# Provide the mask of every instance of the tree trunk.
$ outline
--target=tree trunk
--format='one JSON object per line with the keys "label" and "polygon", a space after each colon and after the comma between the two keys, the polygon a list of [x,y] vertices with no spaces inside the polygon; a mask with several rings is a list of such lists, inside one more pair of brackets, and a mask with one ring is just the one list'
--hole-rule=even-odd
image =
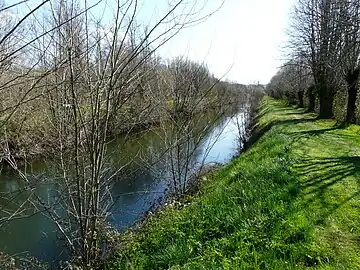
{"label": "tree trunk", "polygon": [[314,112],[315,110],[315,86],[313,85],[308,88],[308,96],[309,100],[308,107],[308,112]]}
{"label": "tree trunk", "polygon": [[303,108],[304,106],[304,101],[303,99],[304,95],[304,91],[298,91],[297,96],[298,94],[298,106],[299,108]]}
{"label": "tree trunk", "polygon": [[346,121],[347,123],[354,124],[356,123],[356,106],[357,92],[359,73],[359,69],[354,70],[356,71],[350,72],[349,72],[347,78],[346,76],[348,95],[347,108]]}
{"label": "tree trunk", "polygon": [[319,116],[320,119],[329,119],[333,118],[333,108],[334,92],[330,89],[323,85],[320,89],[319,94],[320,109]]}

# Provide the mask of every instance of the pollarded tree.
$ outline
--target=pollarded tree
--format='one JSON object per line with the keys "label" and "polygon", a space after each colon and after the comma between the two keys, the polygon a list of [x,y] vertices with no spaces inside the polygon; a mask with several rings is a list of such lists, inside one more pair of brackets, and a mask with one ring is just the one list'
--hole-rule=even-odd
{"label": "pollarded tree", "polygon": [[285,98],[291,105],[296,103],[298,107],[304,107],[304,96],[307,89],[311,81],[311,74],[309,69],[301,58],[294,58],[286,63],[277,73],[271,80],[267,88],[268,92],[273,96],[279,98]]}
{"label": "pollarded tree", "polygon": [[340,55],[338,65],[338,67],[341,71],[341,76],[345,79],[347,86],[347,99],[346,118],[346,122],[351,123],[356,123],[356,104],[360,67],[360,44],[359,40],[360,34],[360,3],[356,0],[350,0],[348,1],[343,1],[341,8],[341,15],[339,18],[339,26],[342,32],[340,46]]}
{"label": "pollarded tree", "polygon": [[[311,84],[313,79],[312,77],[311,70],[307,65],[305,59],[301,56],[297,58],[296,57],[293,61],[294,67],[293,66],[294,72],[294,80],[296,81],[295,85],[297,94],[298,102],[298,107],[303,108],[305,105],[304,101],[304,97],[309,88]],[[310,103],[310,97],[308,96],[309,97],[308,104]]]}
{"label": "pollarded tree", "polygon": [[339,71],[338,67],[340,46],[342,33],[339,23],[341,17],[342,1],[330,0],[299,0],[295,8],[293,15],[293,20],[290,44],[295,54],[301,54],[311,69],[313,76],[315,88],[319,98],[320,107],[319,118],[333,118],[333,105],[334,97],[338,88],[339,82]]}

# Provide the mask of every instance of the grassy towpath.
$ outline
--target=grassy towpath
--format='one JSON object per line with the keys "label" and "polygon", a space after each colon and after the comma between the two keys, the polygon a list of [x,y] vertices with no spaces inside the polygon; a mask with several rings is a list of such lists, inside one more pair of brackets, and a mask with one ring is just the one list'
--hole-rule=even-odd
{"label": "grassy towpath", "polygon": [[345,128],[338,128],[333,120],[316,120],[316,116],[266,97],[260,105],[257,133],[262,135],[245,153],[217,172],[208,176],[208,180],[196,195],[184,198],[185,203],[181,206],[168,207],[147,222],[141,231],[124,237],[124,245],[118,256],[109,264],[109,269],[309,269],[360,269],[360,126],[352,125]]}

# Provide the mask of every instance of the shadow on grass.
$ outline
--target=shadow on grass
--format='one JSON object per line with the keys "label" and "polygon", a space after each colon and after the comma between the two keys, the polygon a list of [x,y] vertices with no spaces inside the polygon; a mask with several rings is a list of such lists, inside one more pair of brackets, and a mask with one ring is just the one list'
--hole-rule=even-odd
{"label": "shadow on grass", "polygon": [[[296,166],[295,164],[296,171],[295,178],[298,180],[289,188],[284,188],[288,194],[282,199],[291,205],[293,200],[297,200],[301,202],[301,207],[297,208],[288,207],[279,217],[279,221],[277,218],[272,219],[267,226],[269,235],[276,234],[282,220],[285,215],[292,219],[297,211],[302,211],[301,215],[305,214],[308,218],[309,224],[305,226],[299,225],[298,228],[286,237],[285,242],[289,247],[282,248],[280,256],[289,257],[295,256],[297,262],[305,266],[313,267],[321,263],[330,263],[328,255],[322,257],[315,253],[308,257],[309,251],[304,253],[291,249],[291,245],[301,244],[310,241],[307,237],[313,230],[315,226],[322,226],[329,221],[329,217],[338,216],[339,208],[343,209],[347,211],[349,209],[341,207],[353,207],[354,200],[360,196],[360,157],[349,154],[342,156],[335,149],[334,157],[328,158],[321,157],[311,158],[302,158]],[[286,105],[279,102],[268,106],[266,110],[260,111],[259,117],[263,117],[268,113],[275,113],[276,118],[262,126],[257,127],[255,135],[250,141],[250,146],[255,143],[267,132],[273,127],[279,125],[285,126],[297,124],[314,122],[318,120],[315,114],[310,114],[303,109],[296,109],[293,107],[285,107]],[[292,143],[304,138],[328,135],[332,137],[331,142],[336,144],[337,139],[342,144],[350,145],[356,140],[360,141],[356,136],[340,130],[348,126],[337,123],[334,126],[310,125],[299,126],[306,131],[294,131],[291,126],[291,129],[281,131],[294,135]],[[326,225],[323,230],[331,231]],[[317,137],[311,141],[317,143]],[[324,148],[332,146],[323,145]],[[285,226],[284,231],[289,230]],[[347,226],[344,223],[340,226]],[[358,203],[355,207],[360,207]],[[287,249],[289,254],[285,253]],[[305,139],[302,143],[306,143]]]}
{"label": "shadow on grass", "polygon": [[339,128],[334,126],[334,127],[322,129],[317,129],[304,131],[294,132],[292,134],[306,135],[311,136],[318,136],[323,134],[327,132],[339,129]]}
{"label": "shadow on grass", "polygon": [[[316,202],[316,201],[320,203],[322,210],[314,224],[322,224],[333,212],[354,198],[360,195],[360,189],[351,191],[345,190],[348,195],[340,200],[333,197],[341,194],[336,194],[341,191],[341,188],[348,188],[345,182],[349,179],[347,177],[353,176],[360,185],[360,156],[341,156],[343,157],[329,158],[316,158],[312,159],[308,158],[303,159],[299,165],[295,166],[298,170],[298,175],[301,177],[305,177],[306,181],[299,185],[305,195],[311,195],[311,198],[307,200],[306,206]],[[341,187],[336,185],[341,184]]]}
{"label": "shadow on grass", "polygon": [[256,143],[260,138],[264,136],[264,134],[268,132],[272,127],[279,125],[289,125],[303,123],[314,121],[317,119],[313,118],[295,118],[293,119],[276,119],[272,121],[269,121],[266,125],[262,126],[256,125],[251,133],[251,137],[250,138],[245,144],[242,151],[243,152],[247,151],[250,147]]}
{"label": "shadow on grass", "polygon": [[308,158],[302,160],[302,165],[295,166],[303,171],[300,175],[308,175],[316,172],[316,177],[312,177],[307,183],[306,186],[312,186],[315,184],[319,184],[331,179],[339,177],[341,178],[345,177],[349,174],[355,176],[360,175],[360,156],[342,156],[344,157],[330,158],[320,158],[312,159]]}
{"label": "shadow on grass", "polygon": [[[278,101],[280,102],[271,102],[271,104],[269,107],[269,102],[264,102],[259,108],[259,112],[257,116],[259,118],[260,118],[269,113],[279,112],[280,111],[284,114],[297,114],[297,113],[293,111],[298,109],[288,105],[284,102]],[[298,113],[304,113],[305,111],[301,109],[302,110]]]}
{"label": "shadow on grass", "polygon": [[[259,108],[259,112],[255,118],[253,122],[257,123],[253,126],[250,138],[245,144],[242,150],[242,153],[246,151],[253,145],[266,133],[274,126],[279,125],[283,125],[296,124],[303,123],[311,121],[316,121],[316,117],[304,117],[305,114],[307,114],[306,109],[302,108],[297,108],[288,105],[284,102],[278,101],[280,102],[271,102],[271,105],[269,105],[269,102],[264,102]],[[278,114],[279,118],[282,116],[285,118],[291,115],[298,115],[298,118],[287,119],[275,119],[265,124],[267,125],[260,126],[258,123],[261,118],[268,114],[272,114],[280,111],[282,113]]]}
{"label": "shadow on grass", "polygon": [[286,111],[285,110],[284,115],[288,116],[291,115],[299,115],[307,113],[305,112],[307,111],[296,109],[299,111],[295,112],[291,111],[292,112]]}

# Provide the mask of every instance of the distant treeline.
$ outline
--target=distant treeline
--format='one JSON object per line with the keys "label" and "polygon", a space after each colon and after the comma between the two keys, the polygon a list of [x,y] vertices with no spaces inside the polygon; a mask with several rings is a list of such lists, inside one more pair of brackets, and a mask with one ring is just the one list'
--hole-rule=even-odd
{"label": "distant treeline", "polygon": [[296,104],[300,107],[305,107],[310,111],[315,111],[319,113],[319,117],[325,119],[334,117],[340,121],[348,123],[360,123],[360,118],[358,92],[359,85],[360,57],[360,2],[356,0],[345,1],[331,0],[298,0],[293,10],[291,27],[289,33],[289,42],[288,46],[290,58],[271,80],[266,89],[271,96],[288,100],[291,104]]}
{"label": "distant treeline", "polygon": [[[222,108],[226,106],[248,103],[252,100],[258,100],[257,96],[263,91],[262,87],[243,85],[219,80],[212,75],[205,65],[180,57],[169,60],[165,60],[157,56],[150,56],[130,80],[125,82],[121,76],[114,80],[114,89],[116,101],[113,106],[119,107],[108,117],[109,135],[113,136],[143,126],[160,121],[164,117],[173,118],[189,116],[200,110]],[[32,68],[27,66],[20,66],[15,60],[8,69],[0,76],[4,82],[13,81],[6,90],[0,93],[0,107],[2,111],[0,120],[3,127],[0,133],[0,139],[8,144],[12,155],[17,157],[42,155],[51,153],[56,147],[58,135],[56,131],[61,123],[71,117],[72,99],[68,86],[70,82],[66,80],[66,69],[45,75],[51,67]],[[84,82],[85,79],[98,83],[95,73],[86,78],[82,78],[82,66],[76,68],[75,80],[71,82],[76,89],[77,109],[83,116],[89,114],[89,120],[92,112],[91,98]],[[28,91],[37,80],[41,81],[33,90]],[[102,102],[100,112],[106,109],[106,104]],[[18,76],[19,72],[26,75]],[[59,78],[65,78],[62,82]],[[132,50],[128,49],[130,55]],[[86,123],[91,124],[90,120]]]}

